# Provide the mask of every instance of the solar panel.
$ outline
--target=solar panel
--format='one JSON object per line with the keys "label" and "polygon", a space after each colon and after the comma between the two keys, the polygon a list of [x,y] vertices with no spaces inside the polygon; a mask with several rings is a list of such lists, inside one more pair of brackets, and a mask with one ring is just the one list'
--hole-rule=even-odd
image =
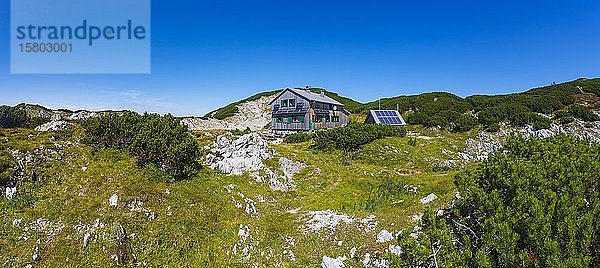
{"label": "solar panel", "polygon": [[378,111],[374,111],[374,113],[378,120],[380,124],[387,125],[403,125],[404,123],[403,119],[401,118],[399,113],[398,111],[390,110],[376,110]]}

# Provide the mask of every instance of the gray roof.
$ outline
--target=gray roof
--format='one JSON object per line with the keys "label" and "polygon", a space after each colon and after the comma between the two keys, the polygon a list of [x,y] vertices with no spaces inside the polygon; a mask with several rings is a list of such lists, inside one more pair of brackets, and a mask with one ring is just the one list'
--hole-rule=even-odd
{"label": "gray roof", "polygon": [[310,101],[314,101],[342,106],[344,105],[335,100],[323,94],[310,92],[309,90],[288,88],[286,89],[279,94],[281,94],[286,91],[289,90],[298,95]]}

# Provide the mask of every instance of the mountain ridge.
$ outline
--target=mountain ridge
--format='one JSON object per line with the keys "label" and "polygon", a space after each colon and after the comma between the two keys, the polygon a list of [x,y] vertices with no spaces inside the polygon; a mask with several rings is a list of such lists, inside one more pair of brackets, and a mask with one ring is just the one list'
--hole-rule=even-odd
{"label": "mountain ridge", "polygon": [[[519,92],[507,94],[487,95],[477,94],[464,97],[448,92],[429,92],[412,95],[402,95],[380,99],[363,103],[324,88],[308,87],[302,88],[315,92],[323,92],[328,96],[344,104],[347,110],[357,115],[357,121],[366,111],[374,109],[399,109],[410,124],[421,124],[427,127],[443,127],[459,131],[471,128],[477,121],[485,127],[492,128],[501,121],[510,121],[516,125],[537,123],[542,127],[549,124],[537,115],[542,114],[550,116],[577,103],[591,110],[598,110],[600,106],[600,78],[581,78],[572,81],[533,88]],[[191,130],[229,129],[242,129],[261,130],[270,123],[270,109],[267,103],[284,89],[264,91],[214,110],[201,117],[188,116],[180,117]],[[53,120],[76,120],[118,111],[107,110],[101,111],[57,109],[49,109],[41,105],[21,103],[14,107],[25,111],[29,117],[41,117]],[[516,111],[517,116],[510,115]]]}
{"label": "mountain ridge", "polygon": [[[404,98],[416,98],[420,96],[425,96],[433,94],[442,94],[453,98],[465,100],[474,97],[495,97],[516,95],[528,93],[529,94],[535,94],[546,93],[549,89],[556,88],[560,88],[573,90],[580,86],[582,91],[600,96],[600,78],[580,78],[578,79],[556,84],[532,88],[518,92],[506,94],[477,94],[461,97],[451,92],[439,91],[434,91],[410,95],[401,95],[382,98],[368,102],[362,103],[351,98],[352,97],[343,96],[338,92],[331,91],[321,88],[310,87],[308,89],[314,92],[324,91],[326,95],[345,105],[350,112],[357,113],[363,112],[370,109],[376,109],[381,101],[382,109],[395,109],[396,105],[390,102]],[[227,118],[228,112],[231,112],[232,106],[264,96],[274,95],[282,91],[283,89],[261,92],[253,95],[245,99],[235,102],[214,110],[202,117],[221,119]]]}

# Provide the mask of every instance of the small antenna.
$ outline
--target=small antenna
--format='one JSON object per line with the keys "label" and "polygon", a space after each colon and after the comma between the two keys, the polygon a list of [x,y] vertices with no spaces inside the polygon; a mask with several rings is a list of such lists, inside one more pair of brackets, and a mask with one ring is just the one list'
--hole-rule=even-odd
{"label": "small antenna", "polygon": [[399,111],[399,105],[397,102],[396,107],[396,111]]}
{"label": "small antenna", "polygon": [[379,110],[381,110],[381,101],[380,103],[381,99],[378,99],[378,102]]}

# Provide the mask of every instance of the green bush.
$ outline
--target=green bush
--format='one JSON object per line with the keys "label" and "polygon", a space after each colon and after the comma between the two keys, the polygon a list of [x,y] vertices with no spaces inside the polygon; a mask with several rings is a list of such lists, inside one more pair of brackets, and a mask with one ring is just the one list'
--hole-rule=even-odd
{"label": "green bush", "polygon": [[135,129],[135,133],[129,151],[137,158],[139,163],[143,165],[151,164],[159,168],[164,171],[175,179],[180,179],[190,176],[198,167],[197,159],[199,156],[199,149],[197,143],[188,132],[186,126],[181,124],[179,120],[170,115],[161,116],[156,114],[144,114]]}
{"label": "green bush", "polygon": [[0,186],[5,187],[6,187],[8,183],[13,172],[13,159],[12,155],[9,154],[7,150],[2,149],[1,151],[0,149]]}
{"label": "green bush", "polygon": [[600,117],[592,112],[590,109],[584,106],[580,105],[570,105],[568,109],[569,113],[574,117],[580,118],[581,119],[587,122],[599,121]]}
{"label": "green bush", "polygon": [[567,124],[574,122],[574,118],[570,116],[566,116],[568,117],[564,117],[560,118],[560,123],[564,125]]}
{"label": "green bush", "polygon": [[25,127],[30,128],[35,128],[43,124],[50,122],[50,118],[44,117],[28,117],[27,120],[27,124],[26,122]]}
{"label": "green bush", "polygon": [[500,128],[499,124],[495,123],[489,125],[488,126],[485,130],[485,131],[493,133],[494,132],[496,132],[500,130]]}
{"label": "green bush", "polygon": [[479,124],[477,118],[471,115],[467,114],[463,115],[460,115],[454,120],[454,124],[452,128],[452,132],[462,132],[470,130],[478,126]]}
{"label": "green bush", "polygon": [[161,116],[156,114],[146,114],[142,115],[132,112],[125,112],[121,114],[111,114],[84,120],[81,125],[87,130],[83,141],[98,149],[110,148],[127,149],[137,160],[140,165],[152,165],[163,171],[173,179],[177,180],[189,177],[198,167],[197,159],[200,153],[197,143],[189,134],[185,125],[181,124],[179,120],[170,115]]}
{"label": "green bush", "polygon": [[[577,95],[584,91],[597,93],[600,80],[596,79],[593,80],[581,79],[575,81],[532,89],[525,92],[513,94],[489,96],[477,95],[465,98],[472,106],[481,124],[488,126],[502,122],[507,120],[512,125],[518,126],[526,124],[534,124],[538,128],[544,128],[548,126],[547,120],[541,119],[534,114],[540,113],[547,114],[554,114],[554,118],[557,119],[570,115],[590,121],[598,120],[596,116],[588,110],[578,107],[574,105]],[[576,107],[574,112],[564,110],[569,105]]]}
{"label": "green bush", "polygon": [[414,138],[410,138],[408,141],[408,144],[411,146],[416,146],[417,144],[417,139],[413,137]]}
{"label": "green bush", "polygon": [[231,131],[232,134],[237,136],[241,136],[242,135],[251,133],[251,129],[248,127],[244,130],[235,129]]}
{"label": "green bush", "polygon": [[282,140],[286,143],[298,143],[307,142],[311,140],[311,135],[305,133],[299,132],[300,133],[295,133],[285,136],[286,137]]}
{"label": "green bush", "polygon": [[481,260],[476,257],[474,261],[488,263],[492,266],[522,266],[524,261],[528,266],[552,266],[589,267],[600,260],[600,252],[596,249],[600,242],[600,202],[596,189],[600,189],[600,146],[563,136],[545,140],[516,138],[509,139],[504,149],[505,153],[494,156],[479,169],[459,175],[455,180],[460,192],[464,197],[458,204],[458,215],[469,226],[478,232],[481,240],[470,245],[469,250],[477,255],[489,255]]}
{"label": "green bush", "polygon": [[25,111],[8,106],[4,105],[0,107],[0,128],[9,128],[22,127],[27,121],[27,117]]}
{"label": "green bush", "polygon": [[535,120],[532,125],[533,126],[535,130],[546,129],[550,128],[551,126],[551,120],[549,119],[538,115],[538,116]]}
{"label": "green bush", "polygon": [[4,105],[0,107],[0,128],[15,128],[19,127],[30,128],[34,128],[50,121],[50,118],[40,117],[29,117],[24,110],[17,107],[12,107]]}
{"label": "green bush", "polygon": [[459,174],[454,179],[462,198],[458,199],[451,210],[438,217],[431,210],[427,210],[423,217],[421,232],[416,240],[406,235],[399,240],[404,252],[396,261],[398,265],[411,266],[416,265],[446,267],[595,267],[600,261],[600,193],[600,145],[562,135],[542,140],[534,138],[527,140],[521,137],[510,137],[503,149],[476,168]]}
{"label": "green bush", "polygon": [[404,137],[406,134],[406,130],[402,127],[384,125],[370,124],[350,123],[346,126],[323,131],[316,132],[314,139],[314,148],[325,150],[338,149],[348,151],[357,150],[366,144],[381,138],[390,137]]}
{"label": "green bush", "polygon": [[127,111],[119,114],[111,113],[97,117],[92,117],[85,120],[81,121],[81,125],[85,128],[86,134],[84,138],[84,142],[89,144],[98,149],[109,148],[125,149],[130,146],[134,137],[137,125],[141,122],[142,118],[138,113]]}
{"label": "green bush", "polygon": [[569,117],[571,115],[568,110],[560,110],[554,113],[554,117],[552,118],[557,119],[558,119],[566,117]]}

